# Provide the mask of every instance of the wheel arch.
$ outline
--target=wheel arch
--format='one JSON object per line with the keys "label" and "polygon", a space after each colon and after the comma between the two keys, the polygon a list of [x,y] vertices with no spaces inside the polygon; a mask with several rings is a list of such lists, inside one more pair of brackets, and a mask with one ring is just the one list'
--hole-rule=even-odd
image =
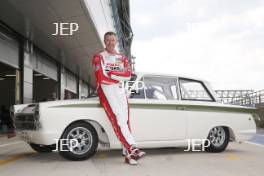
{"label": "wheel arch", "polygon": [[209,133],[212,128],[219,127],[223,127],[227,129],[228,129],[229,135],[229,141],[235,141],[236,140],[234,131],[230,126],[224,125],[218,125],[216,126],[215,126],[209,129],[207,133],[208,136],[209,134]]}
{"label": "wheel arch", "polygon": [[236,139],[234,131],[231,127],[227,126],[223,126],[225,127],[229,130],[230,140],[231,141],[235,141]]}
{"label": "wheel arch", "polygon": [[78,122],[82,122],[90,124],[95,130],[98,136],[99,143],[104,146],[109,147],[110,147],[110,141],[106,132],[103,126],[98,122],[94,120],[88,119],[81,119],[73,121],[66,126],[63,131],[60,137],[61,139],[62,137],[62,136],[67,128],[71,125]]}

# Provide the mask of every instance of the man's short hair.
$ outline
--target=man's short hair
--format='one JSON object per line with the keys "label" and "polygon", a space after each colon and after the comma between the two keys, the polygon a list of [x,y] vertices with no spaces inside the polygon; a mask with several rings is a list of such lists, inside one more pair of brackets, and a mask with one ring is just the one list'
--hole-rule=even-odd
{"label": "man's short hair", "polygon": [[104,34],[104,41],[106,37],[107,36],[113,35],[116,36],[116,33],[111,31],[107,32]]}

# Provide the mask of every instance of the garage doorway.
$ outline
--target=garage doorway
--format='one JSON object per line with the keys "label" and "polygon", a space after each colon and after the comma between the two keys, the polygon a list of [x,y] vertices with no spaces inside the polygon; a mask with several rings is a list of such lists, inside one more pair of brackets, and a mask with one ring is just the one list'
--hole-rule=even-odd
{"label": "garage doorway", "polygon": [[10,110],[9,112],[10,107],[16,103],[16,94],[19,88],[20,87],[16,87],[16,80],[18,72],[17,69],[7,65],[0,62],[0,134],[12,133],[13,131],[13,127],[12,120],[10,117]]}
{"label": "garage doorway", "polygon": [[78,95],[77,97],[77,94],[69,90],[65,89],[64,92],[64,96],[65,94],[64,98],[65,100],[68,99],[77,99]]}
{"label": "garage doorway", "polygon": [[57,82],[54,80],[46,76],[45,75],[35,71],[33,71],[33,102],[40,102],[57,100],[58,98]]}

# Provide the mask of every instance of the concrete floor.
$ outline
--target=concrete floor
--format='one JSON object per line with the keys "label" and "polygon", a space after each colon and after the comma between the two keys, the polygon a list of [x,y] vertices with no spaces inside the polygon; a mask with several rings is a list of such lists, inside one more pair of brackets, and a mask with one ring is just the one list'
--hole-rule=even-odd
{"label": "concrete floor", "polygon": [[77,176],[133,176],[137,175],[142,176],[158,176],[162,175],[169,176],[173,176],[177,175],[184,176],[202,176],[206,175],[221,176],[225,175],[244,176],[258,176],[263,175],[264,149],[264,145],[260,144],[251,144],[255,142],[239,144],[231,142],[225,152],[216,154],[203,152],[184,152],[184,148],[154,149],[146,150],[147,156],[139,161],[139,165],[135,166],[130,166],[123,163],[123,159],[121,156],[121,151],[100,151],[92,158],[88,160],[76,162],[68,161],[60,157],[58,153],[48,153],[42,154],[34,152],[27,144],[15,138],[7,139],[2,138],[0,141],[0,176],[27,176],[32,175],[45,176],[47,175],[52,176],[59,175],[68,176],[72,175]]}

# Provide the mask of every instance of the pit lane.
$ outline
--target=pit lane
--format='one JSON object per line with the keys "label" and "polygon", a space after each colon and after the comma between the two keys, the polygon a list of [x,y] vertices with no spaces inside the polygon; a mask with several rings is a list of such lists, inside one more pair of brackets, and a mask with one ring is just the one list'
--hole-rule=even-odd
{"label": "pit lane", "polygon": [[147,156],[139,161],[139,165],[135,166],[130,166],[123,163],[123,159],[121,156],[121,151],[100,151],[92,158],[88,160],[75,162],[65,160],[56,153],[35,153],[25,142],[21,141],[17,138],[5,139],[0,139],[0,176],[7,176],[19,175],[24,176],[33,175],[44,176],[48,175],[79,176],[129,176],[142,175],[147,176],[166,175],[170,176],[180,175],[201,176],[208,175],[221,176],[223,175],[258,176],[263,174],[264,138],[264,134],[257,134],[252,139],[247,142],[242,144],[234,143],[230,143],[226,151],[222,153],[190,152],[184,152],[185,148],[150,149],[145,151],[147,152]]}

